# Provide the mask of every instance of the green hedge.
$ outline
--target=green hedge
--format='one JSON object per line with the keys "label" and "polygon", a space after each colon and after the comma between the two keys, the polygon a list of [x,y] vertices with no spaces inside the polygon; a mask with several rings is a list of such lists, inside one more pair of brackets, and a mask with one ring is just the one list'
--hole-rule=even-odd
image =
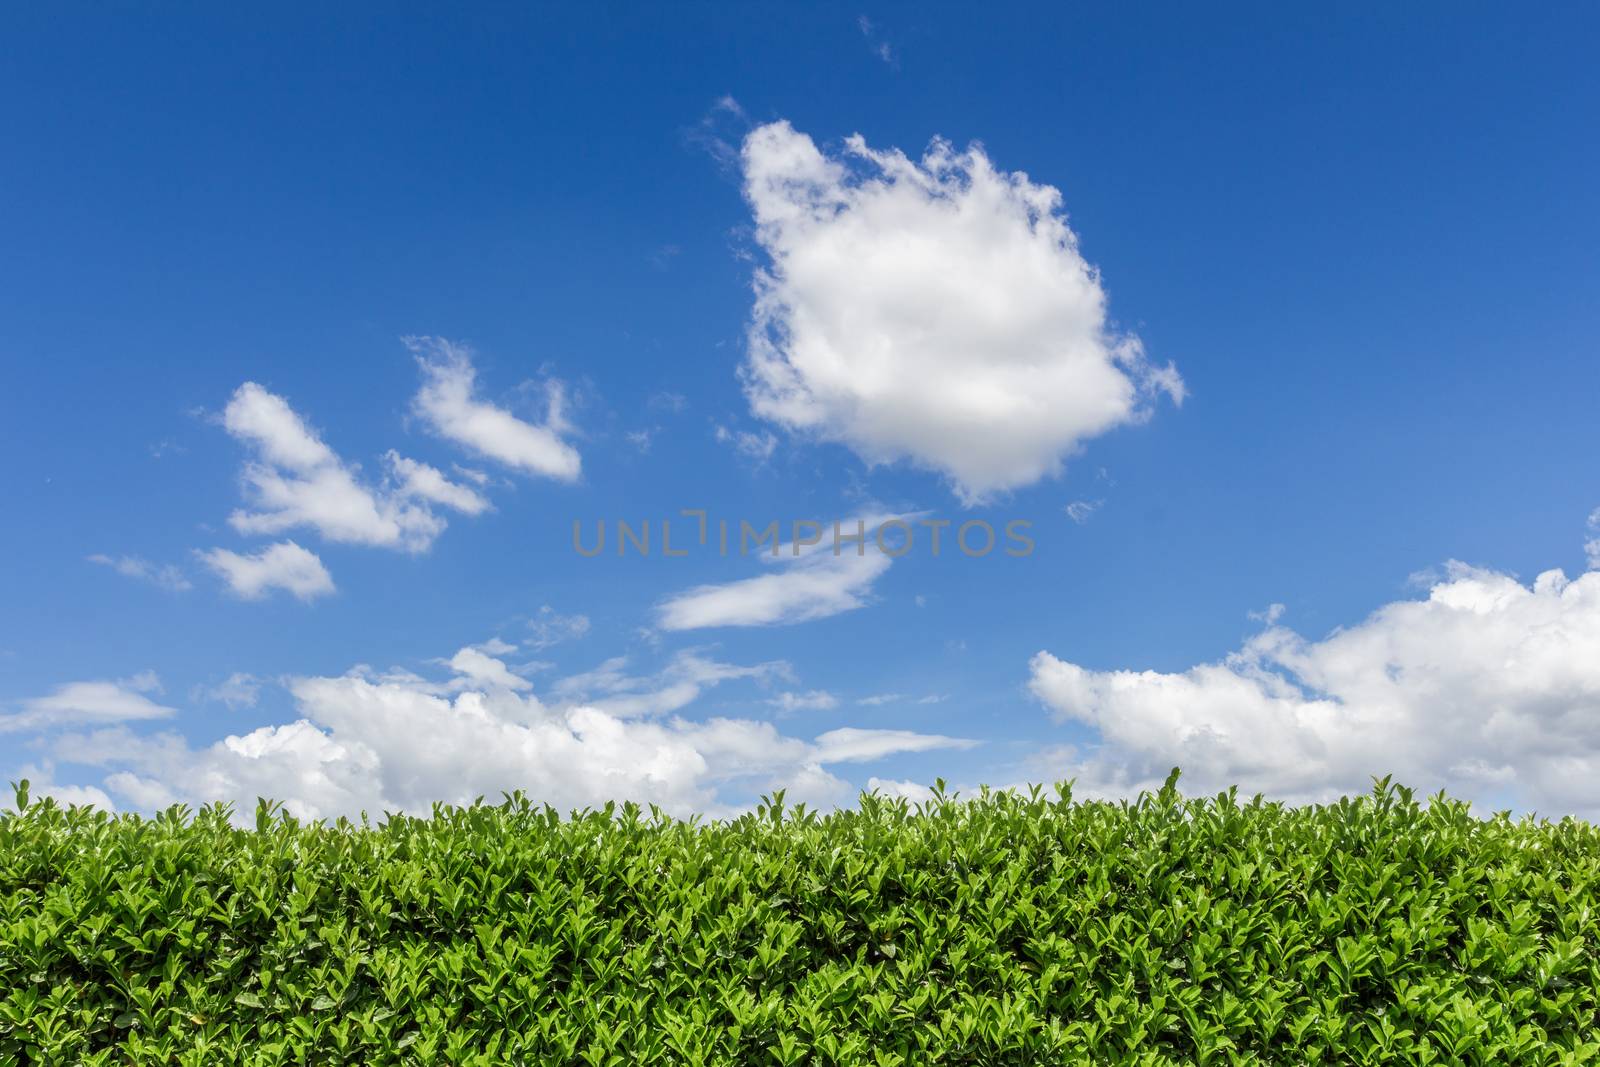
{"label": "green hedge", "polygon": [[1424,805],[1385,781],[1370,795],[1319,808],[1180,797],[1173,786],[1130,803],[1075,803],[1067,795],[990,793],[918,806],[866,795],[857,810],[820,815],[774,801],[733,822],[681,822],[628,806],[562,817],[521,797],[371,825],[300,823],[263,804],[253,829],[235,829],[223,808],[139,818],[25,801],[0,819],[0,1064],[421,1064],[1571,1064],[1599,1062],[1600,831],[1580,821],[1480,820],[1441,796]]}

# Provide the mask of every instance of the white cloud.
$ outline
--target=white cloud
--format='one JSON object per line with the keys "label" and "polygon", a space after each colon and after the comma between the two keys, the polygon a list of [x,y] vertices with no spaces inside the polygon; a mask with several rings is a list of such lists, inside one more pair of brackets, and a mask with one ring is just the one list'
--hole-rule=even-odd
{"label": "white cloud", "polygon": [[1600,508],[1597,508],[1588,518],[1587,526],[1590,536],[1585,545],[1588,567],[1592,570],[1600,570]]}
{"label": "white cloud", "polygon": [[968,504],[1051,475],[1083,441],[1146,416],[1159,393],[1180,402],[1185,390],[1175,368],[1150,365],[1136,336],[1116,333],[1108,323],[1105,291],[1065,222],[1057,189],[994,168],[979,146],[960,152],[936,140],[919,163],[896,151],[875,151],[853,135],[840,156],[829,158],[785,121],[751,131],[742,150],[745,189],[770,266],[759,271],[743,381],[754,413],[790,429],[845,444],[871,464],[905,459],[945,475]]}
{"label": "white cloud", "polygon": [[819,763],[875,761],[891,754],[953,748],[962,749],[975,747],[978,743],[974,740],[935,735],[919,734],[911,731],[846,727],[829,731],[816,737]]}
{"label": "white cloud", "polygon": [[182,570],[174,565],[160,565],[136,556],[111,557],[104,554],[94,554],[87,557],[88,561],[111,568],[121,575],[152,583],[164,589],[175,592],[189,590],[193,586]]}
{"label": "white cloud", "polygon": [[734,129],[749,129],[749,119],[741,106],[731,95],[724,95],[716,101],[694,126],[683,130],[684,141],[703,150],[723,169],[731,173],[737,170],[740,159],[740,152],[730,138],[736,137]]}
{"label": "white cloud", "polygon": [[888,797],[896,797],[903,798],[913,803],[922,803],[932,800],[933,792],[931,787],[909,780],[882,779],[875,776],[869,778],[866,787],[867,792],[876,792]]}
{"label": "white cloud", "polygon": [[291,540],[272,545],[250,556],[219,548],[198,552],[199,557],[226,581],[231,591],[242,599],[259,599],[274,589],[281,589],[306,602],[335,591],[334,583],[318,556]]}
{"label": "white cloud", "polygon": [[105,789],[137,808],[161,808],[173,802],[231,801],[240,820],[249,818],[258,795],[281,799],[295,816],[311,818],[391,811],[427,812],[435,801],[462,803],[516,789],[559,808],[595,806],[616,798],[658,804],[674,814],[730,814],[739,807],[723,790],[787,790],[789,802],[840,803],[850,800],[850,785],[827,770],[828,764],[969,744],[960,740],[896,731],[832,731],[813,742],[780,734],[770,723],[747,720],[628,719],[593,706],[554,707],[503,686],[474,684],[496,672],[473,660],[470,673],[440,685],[401,673],[381,677],[359,670],[340,677],[299,678],[289,683],[300,717],[194,750],[176,735],[141,736],[123,727],[62,738],[54,748],[57,760],[106,768]]}
{"label": "white cloud", "polygon": [[527,680],[513,673],[504,662],[484,651],[470,647],[459,650],[449,662],[449,666],[459,675],[467,686],[477,686],[491,690],[500,689],[515,691],[529,690],[533,687]]}
{"label": "white cloud", "polygon": [[[1264,610],[1247,612],[1247,617],[1255,621],[1259,621],[1269,625],[1277,623],[1287,611],[1285,604],[1275,602],[1271,604]],[[1435,578],[1423,585],[1430,586],[1439,579]]]}
{"label": "white cloud", "polygon": [[[912,699],[906,694],[894,692],[871,695],[859,699],[856,703],[862,706],[881,706],[893,703],[897,703]],[[948,699],[948,694],[940,693],[932,693],[916,698],[914,702],[919,705],[930,705],[942,703]]]}
{"label": "white cloud", "polygon": [[633,717],[671,713],[686,707],[698,698],[705,689],[729,680],[752,679],[762,682],[793,677],[790,665],[780,660],[749,666],[733,665],[710,659],[693,650],[678,653],[662,671],[644,677],[626,674],[627,657],[612,657],[593,670],[561,679],[553,687],[553,697],[563,704],[592,706],[618,716]]}
{"label": "white cloud", "polygon": [[160,691],[159,683],[152,672],[145,672],[132,678],[115,681],[86,681],[63,684],[47,696],[22,701],[21,712],[0,716],[0,733],[10,733],[22,730],[43,730],[94,724],[161,719],[175,715],[175,709],[153,702],[144,693]]}
{"label": "white cloud", "polygon": [[857,25],[863,35],[867,40],[874,55],[893,69],[899,70],[899,64],[896,51],[889,41],[882,39],[878,34],[878,28],[868,16],[863,15],[858,17]]}
{"label": "white cloud", "polygon": [[1077,777],[1089,792],[1125,793],[1158,785],[1172,766],[1182,767],[1186,788],[1202,793],[1235,784],[1285,800],[1320,800],[1366,789],[1373,775],[1393,774],[1398,781],[1429,792],[1439,788],[1498,807],[1514,806],[1554,813],[1600,814],[1593,788],[1600,765],[1600,570],[1570,581],[1559,571],[1547,571],[1528,587],[1508,575],[1453,564],[1425,599],[1389,603],[1356,625],[1314,642],[1273,623],[1222,662],[1199,665],[1181,673],[1089,670],[1041,651],[1031,663],[1031,688],[1059,717],[1094,727],[1099,740],[1056,757],[1050,777]]}
{"label": "white cloud", "polygon": [[93,807],[114,814],[118,809],[109,796],[100,788],[90,786],[50,785],[37,790],[37,795],[42,798],[47,796],[53,798],[59,805],[67,807]]}
{"label": "white cloud", "polygon": [[543,424],[530,423],[476,396],[476,377],[469,348],[437,337],[405,338],[423,373],[424,383],[413,401],[413,410],[432,432],[480,455],[525,473],[541,475],[569,482],[578,479],[582,464],[578,451],[562,439],[568,428],[563,418],[564,392],[559,381],[546,383],[547,411]]}
{"label": "white cloud", "polygon": [[531,636],[526,643],[529,649],[542,650],[566,641],[580,638],[587,634],[591,625],[588,617],[582,614],[562,615],[548,605],[544,605],[528,624]]}
{"label": "white cloud", "polygon": [[221,703],[233,710],[254,707],[258,701],[262,680],[246,672],[234,672],[219,684],[198,689],[194,695],[202,699]]}
{"label": "white cloud", "polygon": [[[840,541],[835,555],[834,530],[822,526],[821,542],[802,546],[797,556],[793,541],[783,544],[776,556],[754,547],[762,564],[774,572],[727,583],[699,585],[671,596],[656,606],[657,626],[663,630],[676,631],[725,626],[759,626],[791,624],[821,619],[862,607],[868,604],[874,583],[889,569],[892,559],[878,548],[874,534],[887,521],[908,516],[881,516],[838,523]],[[859,554],[852,539],[859,529],[865,531],[865,550]],[[894,549],[894,532],[886,535]]]}
{"label": "white cloud", "polygon": [[659,392],[652,395],[647,402],[648,407],[673,413],[681,413],[687,409],[689,405],[688,399],[682,394],[671,392]]}
{"label": "white cloud", "polygon": [[[16,772],[6,775],[7,779],[15,781],[29,780],[31,802],[36,803],[47,797],[64,807],[77,806],[95,807],[114,814],[118,808],[105,791],[97,787],[71,784],[59,784],[54,781],[54,765],[49,763],[43,766],[30,764],[18,768]],[[5,801],[0,801],[0,805],[9,805],[9,793]]]}
{"label": "white cloud", "polygon": [[1085,524],[1089,519],[1104,503],[1100,500],[1089,501],[1083,500],[1074,500],[1064,507],[1064,511],[1072,521],[1080,525]]}
{"label": "white cloud", "polygon": [[239,533],[270,536],[297,527],[311,527],[329,541],[398,548],[413,552],[426,551],[447,525],[428,505],[438,503],[476,514],[488,505],[472,491],[448,481],[437,470],[390,452],[387,457],[392,474],[400,483],[374,487],[363,484],[357,468],[340,459],[283,399],[251,381],[238,387],[223,414],[223,425],[230,435],[253,448],[257,456],[242,470],[243,489],[255,510],[237,509],[228,520]]}
{"label": "white cloud", "polygon": [[738,455],[758,465],[770,459],[775,452],[778,442],[776,437],[770,432],[755,433],[746,431],[730,431],[726,426],[716,425],[714,435],[718,443],[731,445]]}
{"label": "white cloud", "polygon": [[448,507],[468,515],[478,515],[490,509],[490,502],[475,490],[451,481],[439,470],[427,464],[401,456],[391,449],[384,457],[398,483],[400,495],[426,500]]}
{"label": "white cloud", "polygon": [[768,700],[768,704],[787,714],[799,711],[828,710],[838,707],[839,701],[833,694],[824,690],[812,690],[804,692],[783,692]]}

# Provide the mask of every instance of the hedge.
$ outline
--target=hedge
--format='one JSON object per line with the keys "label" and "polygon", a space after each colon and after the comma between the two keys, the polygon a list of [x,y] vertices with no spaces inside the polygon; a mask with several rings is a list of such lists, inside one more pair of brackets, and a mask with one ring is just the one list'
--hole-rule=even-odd
{"label": "hedge", "polygon": [[1583,821],[1478,816],[1442,794],[1425,803],[1384,779],[1367,795],[1316,807],[1178,795],[1173,778],[1162,791],[1123,802],[1075,802],[1068,787],[908,802],[865,794],[854,811],[787,809],[780,793],[736,820],[682,821],[628,804],[563,816],[522,796],[377,821],[300,822],[264,801],[247,827],[223,806],[144,817],[28,801],[24,786],[0,825],[0,1065],[43,1064],[720,1064],[1578,1064],[1599,1062],[1600,831]]}

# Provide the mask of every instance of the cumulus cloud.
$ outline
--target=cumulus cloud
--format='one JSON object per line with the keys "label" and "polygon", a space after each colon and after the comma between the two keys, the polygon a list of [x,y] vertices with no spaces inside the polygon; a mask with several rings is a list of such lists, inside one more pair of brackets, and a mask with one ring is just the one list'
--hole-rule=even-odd
{"label": "cumulus cloud", "polygon": [[102,554],[94,554],[87,557],[88,561],[111,568],[121,575],[150,583],[173,592],[190,590],[192,584],[180,568],[173,565],[156,564],[137,556],[125,556],[113,557]]}
{"label": "cumulus cloud", "polygon": [[284,541],[252,554],[242,554],[220,548],[198,552],[199,557],[224,580],[235,595],[246,600],[260,599],[275,589],[281,589],[306,602],[336,591],[331,576],[317,555],[292,541]]}
{"label": "cumulus cloud", "polygon": [[918,162],[895,150],[877,151],[853,135],[839,155],[826,155],[805,135],[781,120],[753,129],[742,145],[744,188],[768,264],[757,272],[743,383],[754,413],[792,430],[847,445],[870,464],[906,460],[943,474],[968,504],[1051,476],[1084,441],[1147,416],[1161,393],[1180,403],[1185,389],[1174,367],[1150,364],[1137,337],[1112,329],[1099,276],[1080,254],[1056,189],[995,168],[979,146],[960,151],[937,139]]}
{"label": "cumulus cloud", "polygon": [[786,789],[791,800],[835,804],[850,799],[850,785],[827,769],[829,764],[969,744],[960,739],[887,731],[833,731],[812,741],[783,735],[770,723],[737,719],[629,718],[589,705],[558,707],[491,681],[505,670],[459,654],[450,661],[457,675],[449,682],[431,682],[403,673],[378,676],[361,669],[339,677],[304,677],[288,683],[300,717],[194,749],[174,734],[143,736],[121,726],[62,738],[53,750],[56,760],[105,769],[104,789],[135,808],[159,808],[173,802],[229,801],[246,818],[260,795],[282,800],[294,815],[310,818],[402,811],[424,814],[435,801],[462,803],[516,789],[561,808],[595,806],[616,798],[658,804],[674,814],[731,814],[740,803],[724,791]]}
{"label": "cumulus cloud", "polygon": [[1600,570],[1600,509],[1596,509],[1589,517],[1587,525],[1590,536],[1585,545],[1588,567],[1592,570]]}
{"label": "cumulus cloud", "polygon": [[342,460],[282,397],[251,381],[237,388],[222,416],[227,433],[253,449],[256,457],[242,471],[243,490],[254,509],[237,509],[228,520],[239,533],[270,536],[297,527],[310,527],[329,541],[397,548],[413,552],[426,551],[447,525],[429,506],[436,503],[474,515],[486,509],[488,503],[474,491],[449,481],[440,471],[390,452],[386,457],[392,477],[380,486],[364,484],[358,468]]}
{"label": "cumulus cloud", "polygon": [[1388,603],[1359,624],[1314,641],[1276,624],[1276,611],[1265,628],[1225,660],[1175,672],[1088,669],[1040,651],[1031,662],[1031,688],[1060,718],[1094,728],[1098,740],[1061,751],[1035,769],[1057,778],[1076,776],[1089,792],[1122,793],[1158,786],[1172,766],[1181,766],[1187,787],[1203,792],[1235,784],[1285,800],[1323,800],[1368,787],[1371,776],[1391,773],[1401,782],[1430,791],[1441,788],[1488,804],[1558,813],[1600,814],[1592,785],[1600,774],[1600,570],[1569,581],[1558,569],[1543,573],[1529,586],[1506,574],[1453,564],[1424,599]]}
{"label": "cumulus cloud", "polygon": [[48,695],[23,701],[22,711],[0,716],[0,734],[25,730],[46,730],[83,725],[161,719],[175,715],[175,709],[155,703],[146,693],[160,693],[160,682],[152,672],[145,672],[132,678],[115,681],[83,681],[64,684]]}
{"label": "cumulus cloud", "polygon": [[546,383],[547,409],[543,423],[533,424],[477,396],[476,375],[469,348],[438,337],[405,338],[421,369],[425,381],[413,401],[413,411],[434,434],[522,473],[546,476],[567,482],[576,481],[582,469],[579,452],[562,438],[569,430],[563,416],[565,393],[559,381]]}
{"label": "cumulus cloud", "polygon": [[[762,626],[800,623],[828,617],[866,606],[875,583],[889,568],[893,560],[875,544],[875,533],[887,520],[908,518],[891,516],[839,522],[840,544],[836,555],[832,528],[822,528],[821,540],[812,545],[785,543],[775,556],[762,552],[757,558],[773,572],[722,584],[703,584],[673,595],[656,606],[657,626],[667,632],[726,626]],[[853,536],[864,529],[866,541],[864,552],[842,538]]]}

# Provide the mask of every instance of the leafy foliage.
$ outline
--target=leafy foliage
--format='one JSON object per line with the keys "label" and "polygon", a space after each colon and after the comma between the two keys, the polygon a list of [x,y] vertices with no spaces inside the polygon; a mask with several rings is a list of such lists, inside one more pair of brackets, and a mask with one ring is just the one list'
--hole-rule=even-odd
{"label": "leafy foliage", "polygon": [[263,802],[253,829],[236,828],[222,807],[141,818],[18,799],[18,810],[0,815],[0,1064],[660,1064],[1512,1064],[1598,1063],[1600,830],[1579,821],[1480,819],[1441,795],[1425,805],[1385,780],[1368,796],[1300,809],[1235,796],[1183,800],[1173,786],[1125,803],[1074,803],[1068,790],[908,803],[867,795],[853,812],[786,811],[781,795],[731,822],[678,821],[628,805],[563,817],[522,797],[371,823],[303,824]]}

